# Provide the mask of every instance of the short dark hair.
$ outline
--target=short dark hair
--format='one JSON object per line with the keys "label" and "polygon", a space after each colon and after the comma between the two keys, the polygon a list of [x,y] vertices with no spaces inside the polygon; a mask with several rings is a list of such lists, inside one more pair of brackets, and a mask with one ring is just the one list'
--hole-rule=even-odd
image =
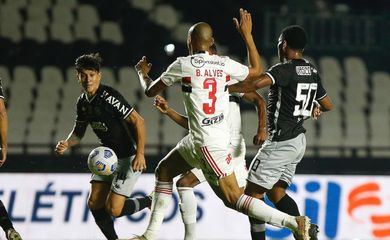
{"label": "short dark hair", "polygon": [[303,50],[307,43],[307,36],[305,31],[301,26],[297,25],[292,25],[287,27],[282,30],[282,39],[286,41],[287,42],[287,46],[291,48],[292,49],[299,50]]}
{"label": "short dark hair", "polygon": [[83,70],[94,70],[98,72],[100,72],[100,70],[102,59],[99,53],[88,53],[90,54],[85,54],[78,57],[75,62],[75,67],[78,72],[82,71]]}

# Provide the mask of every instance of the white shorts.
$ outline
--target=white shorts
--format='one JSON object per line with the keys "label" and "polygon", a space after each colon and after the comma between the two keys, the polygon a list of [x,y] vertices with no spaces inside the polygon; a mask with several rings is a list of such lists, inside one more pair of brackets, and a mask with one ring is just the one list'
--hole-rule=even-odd
{"label": "white shorts", "polygon": [[116,171],[112,175],[106,176],[92,174],[91,182],[95,181],[106,182],[111,184],[111,190],[115,193],[129,198],[133,190],[135,184],[141,174],[141,171],[134,172],[132,168],[132,164],[131,164],[135,157],[135,155],[125,158],[118,159],[118,165]]}
{"label": "white shorts", "polygon": [[250,166],[248,176],[248,181],[267,189],[271,189],[280,179],[290,185],[292,181],[297,166],[303,157],[306,147],[306,139],[303,133],[296,137],[285,141],[273,142],[267,140],[254,158]]}
{"label": "white shorts", "polygon": [[[241,178],[245,180],[247,173],[245,166],[245,160],[232,159],[231,149],[228,147],[225,148],[220,146],[196,146],[191,135],[187,135],[177,144],[175,148],[185,160],[188,164],[194,168],[201,170],[202,171],[195,170],[195,174],[201,182],[207,180],[210,184],[214,185],[218,185],[218,179],[229,175],[234,172],[240,176],[240,181],[238,177],[236,181],[242,182]],[[244,154],[245,154],[245,151],[237,151]],[[239,169],[241,170],[236,172],[235,168]],[[244,145],[245,148],[245,142]]]}

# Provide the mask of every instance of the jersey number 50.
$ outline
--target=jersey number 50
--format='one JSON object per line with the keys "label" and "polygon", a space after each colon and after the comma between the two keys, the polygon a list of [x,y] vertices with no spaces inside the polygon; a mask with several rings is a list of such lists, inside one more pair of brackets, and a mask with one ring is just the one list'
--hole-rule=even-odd
{"label": "jersey number 50", "polygon": [[203,109],[204,113],[209,114],[214,114],[215,112],[215,104],[217,99],[215,94],[217,89],[216,88],[216,83],[217,85],[215,78],[206,78],[203,83],[203,88],[205,89],[209,89],[208,96],[208,97],[211,101],[211,105],[210,103],[203,103]]}
{"label": "jersey number 50", "polygon": [[293,114],[295,116],[299,116],[310,117],[311,115],[312,110],[313,106],[313,101],[316,95],[317,89],[317,83],[298,83],[297,86],[296,94],[296,98],[295,98],[299,103],[295,106]]}

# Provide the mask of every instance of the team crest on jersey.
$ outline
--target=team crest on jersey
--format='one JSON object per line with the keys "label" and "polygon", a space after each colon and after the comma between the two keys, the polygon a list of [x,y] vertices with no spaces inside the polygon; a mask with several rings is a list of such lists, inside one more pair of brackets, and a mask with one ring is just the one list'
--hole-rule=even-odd
{"label": "team crest on jersey", "polygon": [[296,66],[296,71],[297,75],[306,76],[310,76],[311,74],[311,67],[309,66]]}
{"label": "team crest on jersey", "polygon": [[200,68],[204,66],[205,64],[204,58],[201,56],[193,56],[190,61],[193,67],[194,66],[196,68]]}

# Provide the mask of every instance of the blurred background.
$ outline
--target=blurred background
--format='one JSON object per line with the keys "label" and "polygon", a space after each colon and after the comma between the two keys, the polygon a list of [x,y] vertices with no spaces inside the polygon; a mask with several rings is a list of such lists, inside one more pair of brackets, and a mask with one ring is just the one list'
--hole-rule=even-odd
{"label": "blurred background", "polygon": [[[152,173],[157,163],[186,133],[153,108],[151,99],[145,97],[140,89],[136,72],[133,67],[144,54],[153,64],[151,76],[157,78],[167,66],[179,56],[187,55],[186,38],[189,27],[199,21],[208,22],[214,29],[215,38],[220,55],[227,55],[236,60],[246,63],[246,49],[232,22],[232,17],[237,17],[240,6],[252,12],[254,37],[265,69],[278,62],[276,44],[280,32],[286,25],[299,24],[305,28],[310,39],[305,52],[306,56],[319,70],[323,83],[334,103],[334,111],[324,114],[319,121],[305,120],[308,142],[306,154],[296,173],[329,176],[371,175],[382,176],[390,174],[390,66],[388,60],[390,56],[390,6],[388,1],[346,0],[213,0],[179,1],[153,0],[0,0],[0,74],[5,92],[9,119],[9,154],[7,163],[1,168],[0,172],[39,173],[87,173],[86,157],[90,150],[99,144],[90,127],[81,144],[64,156],[58,157],[52,152],[57,141],[66,137],[72,128],[75,116],[75,102],[81,91],[75,77],[74,62],[79,55],[92,52],[100,52],[103,59],[103,83],[112,86],[120,91],[145,119],[147,130],[147,141],[146,152],[148,164],[148,173]],[[251,143],[256,130],[257,120],[255,109],[250,104],[242,103],[242,116],[247,148],[247,161],[251,160],[259,149]],[[177,96],[181,94],[180,87],[170,87],[163,94],[174,108],[184,113],[182,102]],[[259,92],[267,99],[267,88]]]}

